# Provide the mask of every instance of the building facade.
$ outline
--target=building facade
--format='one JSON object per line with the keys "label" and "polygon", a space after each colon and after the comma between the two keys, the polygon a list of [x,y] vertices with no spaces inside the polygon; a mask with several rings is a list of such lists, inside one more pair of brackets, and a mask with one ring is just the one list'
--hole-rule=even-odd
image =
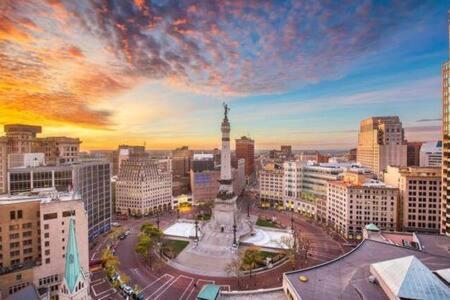
{"label": "building facade", "polygon": [[347,238],[354,238],[362,235],[363,228],[369,224],[374,224],[379,228],[385,230],[396,230],[398,221],[397,206],[398,208],[398,189],[387,185],[379,181],[372,179],[366,179],[363,175],[362,179],[346,177],[344,174],[344,180],[332,181],[328,183],[327,194],[327,223],[343,236]]}
{"label": "building facade", "polygon": [[235,150],[237,160],[242,159],[246,160],[245,161],[245,174],[248,178],[249,177],[254,174],[255,168],[255,145],[254,140],[250,139],[249,137],[243,136],[239,139],[236,139],[236,152]]}
{"label": "building facade", "polygon": [[284,172],[282,166],[274,165],[270,168],[266,166],[259,173],[259,186],[260,204],[264,207],[283,207],[283,184]]}
{"label": "building facade", "polygon": [[53,187],[60,191],[76,191],[80,193],[84,203],[88,214],[89,224],[89,240],[93,240],[99,234],[110,231],[112,198],[111,191],[111,164],[103,161],[90,161],[88,162],[80,162],[67,165],[20,168],[9,169],[8,176],[8,189],[10,194],[18,194],[24,192],[28,192],[34,189]]}
{"label": "building facade", "polygon": [[423,142],[408,142],[407,145],[407,166],[419,166],[420,164],[420,153]]}
{"label": "building facade", "polygon": [[7,166],[8,162],[7,141],[6,137],[0,137],[0,194],[6,193],[7,191],[7,171],[8,167]]}
{"label": "building facade", "polygon": [[43,132],[41,126],[37,126],[17,124],[9,124],[4,126],[4,130],[6,137],[8,141],[8,153],[27,153],[32,152],[32,146],[33,142],[36,138],[37,133]]}
{"label": "building facade", "polygon": [[64,279],[65,267],[70,220],[74,220],[76,238],[79,242],[78,251],[80,264],[87,279],[86,284],[89,290],[89,269],[88,238],[87,234],[88,222],[83,203],[78,194],[74,193],[60,193],[50,190],[38,193],[32,192],[25,195],[11,196],[7,195],[0,197],[0,236],[0,288],[1,296],[5,297],[13,294],[25,287],[32,285],[45,296],[51,299],[59,299],[59,288]]}
{"label": "building facade", "polygon": [[59,137],[47,137],[45,138],[37,138],[33,140],[32,147],[32,152],[37,152],[45,154],[45,159],[47,164],[57,165],[62,164],[72,163],[78,161],[80,149],[81,142],[79,138]]}
{"label": "building facade", "polygon": [[384,182],[392,186],[399,188],[400,198],[399,222],[402,227],[401,229],[405,231],[413,231],[438,233],[440,229],[440,210],[441,188],[441,180],[440,167],[388,167],[384,174]]}
{"label": "building facade", "polygon": [[122,162],[116,184],[116,211],[126,215],[142,216],[161,211],[172,209],[172,176],[169,168],[162,169],[156,161],[150,159],[148,155],[144,154],[133,154],[126,160]]}
{"label": "building facade", "polygon": [[[190,180],[193,204],[196,205],[207,202],[212,202],[216,198],[220,183],[219,184],[220,176],[220,170],[217,168],[210,170],[208,165],[200,164],[202,165],[197,165],[196,170],[191,169],[190,174]],[[242,159],[237,161],[237,168],[232,168],[231,172],[233,180],[232,182],[233,190],[236,195],[240,195],[244,189],[246,180],[245,171],[245,161]]]}
{"label": "building facade", "polygon": [[361,165],[370,169],[378,176],[388,165],[403,166],[407,166],[407,145],[404,136],[404,130],[398,116],[389,116],[387,117],[371,117],[360,122],[360,129],[358,137],[357,160]]}
{"label": "building facade", "polygon": [[[442,118],[443,122],[442,127],[443,131],[442,144],[442,190],[441,213],[441,233],[443,234],[450,235],[450,62],[446,62],[442,68],[442,105],[443,109]],[[450,33],[450,26],[449,31]]]}
{"label": "building facade", "polygon": [[442,163],[442,142],[440,141],[436,141],[432,142],[428,142],[423,144],[420,150],[420,166],[425,167],[441,167]]}

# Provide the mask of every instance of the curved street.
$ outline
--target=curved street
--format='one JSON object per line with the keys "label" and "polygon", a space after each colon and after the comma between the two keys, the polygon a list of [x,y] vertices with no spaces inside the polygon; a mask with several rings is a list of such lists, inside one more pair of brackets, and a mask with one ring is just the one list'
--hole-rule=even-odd
{"label": "curved street", "polygon": [[[284,272],[292,270],[292,264],[286,263],[271,270],[265,271],[251,277],[246,275],[241,278],[238,286],[236,278],[222,278],[197,275],[184,272],[174,268],[159,260],[153,258],[152,269],[134,250],[141,223],[151,223],[156,224],[156,217],[148,217],[139,219],[132,219],[125,221],[121,221],[122,226],[131,232],[126,239],[117,241],[116,254],[120,261],[120,270],[130,278],[130,284],[133,288],[136,284],[143,292],[145,299],[194,299],[203,285],[210,283],[221,285],[224,290],[243,290],[276,287],[281,285],[282,276]],[[344,241],[334,239],[327,234],[325,229],[300,215],[272,210],[259,209],[253,202],[250,208],[250,214],[270,218],[275,217],[278,223],[285,227],[291,227],[291,216],[293,216],[295,232],[297,237],[307,238],[310,245],[307,260],[301,259],[297,260],[297,268],[315,265],[331,260],[341,255],[347,250],[344,245]],[[120,299],[119,290],[113,289],[101,274],[93,274],[92,279],[93,295],[95,299]],[[159,218],[161,228],[165,228],[176,220],[176,213],[167,213]],[[103,248],[107,244],[101,240],[90,259],[99,259]],[[240,203],[242,214],[247,213],[247,202],[241,199]],[[192,211],[180,215],[181,219],[194,216],[196,212]]]}

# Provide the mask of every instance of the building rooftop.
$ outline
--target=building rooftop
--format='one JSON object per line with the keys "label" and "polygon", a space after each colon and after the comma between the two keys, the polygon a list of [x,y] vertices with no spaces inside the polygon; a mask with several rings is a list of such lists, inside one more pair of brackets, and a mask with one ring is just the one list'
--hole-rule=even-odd
{"label": "building rooftop", "polygon": [[[450,267],[450,257],[449,253],[450,243],[450,238],[445,236],[429,235],[417,234],[418,238],[422,245],[424,250],[420,251],[382,242],[366,239],[354,249],[348,253],[332,261],[313,267],[301,270],[285,273],[284,277],[287,282],[302,300],[315,299],[347,299],[351,300],[372,299],[387,299],[386,295],[379,285],[369,282],[369,278],[370,274],[369,269],[371,264],[377,263],[391,259],[395,259],[413,255],[432,271],[445,269]],[[306,276],[308,280],[305,283],[299,280],[299,276]]]}
{"label": "building rooftop", "polygon": [[423,143],[420,150],[420,152],[433,153],[440,153],[442,150],[442,141],[434,141],[430,142]]}
{"label": "building rooftop", "polygon": [[202,154],[194,154],[193,156],[193,160],[212,160],[214,159],[214,155],[212,154],[204,153],[200,153]]}
{"label": "building rooftop", "polygon": [[51,188],[43,188],[39,189],[34,189],[30,192],[26,192],[15,195],[7,195],[9,194],[0,195],[0,205],[14,204],[35,201],[39,201],[43,203],[47,203],[53,201],[64,201],[79,200],[81,199],[79,194],[75,192],[59,192],[55,190],[57,189]]}
{"label": "building rooftop", "polygon": [[388,290],[388,292],[394,295],[399,299],[450,299],[450,289],[418,259],[413,255],[404,257],[376,263],[371,265],[371,273],[379,278],[382,282],[386,284],[384,288]]}

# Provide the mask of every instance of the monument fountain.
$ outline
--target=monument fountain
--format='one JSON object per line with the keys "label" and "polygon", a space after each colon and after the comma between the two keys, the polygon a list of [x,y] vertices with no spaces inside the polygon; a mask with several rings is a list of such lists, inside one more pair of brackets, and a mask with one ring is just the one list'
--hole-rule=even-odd
{"label": "monument fountain", "polygon": [[197,221],[179,220],[164,230],[164,234],[169,238],[178,238],[193,239],[192,243],[178,255],[179,256],[170,263],[174,266],[187,272],[212,276],[229,276],[225,271],[226,266],[238,255],[237,250],[241,243],[263,247],[278,249],[285,247],[279,242],[283,237],[292,238],[292,233],[287,230],[257,228],[254,224],[255,218],[242,216],[237,204],[237,195],[233,192],[231,165],[230,134],[230,123],[228,118],[229,108],[224,102],[224,117],[221,124],[222,142],[221,151],[220,186],[214,204],[210,221],[201,224]]}

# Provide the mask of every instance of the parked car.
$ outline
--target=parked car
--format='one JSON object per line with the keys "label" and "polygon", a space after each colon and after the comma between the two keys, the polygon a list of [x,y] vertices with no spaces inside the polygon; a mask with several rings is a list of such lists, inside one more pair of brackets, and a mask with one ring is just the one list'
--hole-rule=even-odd
{"label": "parked car", "polygon": [[126,295],[131,296],[134,292],[134,290],[129,286],[125,284],[123,284],[122,283],[121,288],[125,294],[128,294]]}
{"label": "parked car", "polygon": [[112,221],[111,226],[116,227],[120,227],[121,225],[121,224],[117,222],[113,222]]}
{"label": "parked car", "polygon": [[126,237],[127,236],[130,234],[130,231],[128,230],[124,233]]}
{"label": "parked car", "polygon": [[120,234],[118,238],[121,240],[123,240],[127,237],[126,236],[125,234],[121,234],[121,236]]}
{"label": "parked car", "polygon": [[140,300],[144,300],[145,298],[144,294],[142,293],[138,293],[140,294],[135,294],[133,295],[133,299]]}
{"label": "parked car", "polygon": [[115,281],[120,280],[120,274],[116,272],[116,273],[113,274],[110,278],[111,281]]}

